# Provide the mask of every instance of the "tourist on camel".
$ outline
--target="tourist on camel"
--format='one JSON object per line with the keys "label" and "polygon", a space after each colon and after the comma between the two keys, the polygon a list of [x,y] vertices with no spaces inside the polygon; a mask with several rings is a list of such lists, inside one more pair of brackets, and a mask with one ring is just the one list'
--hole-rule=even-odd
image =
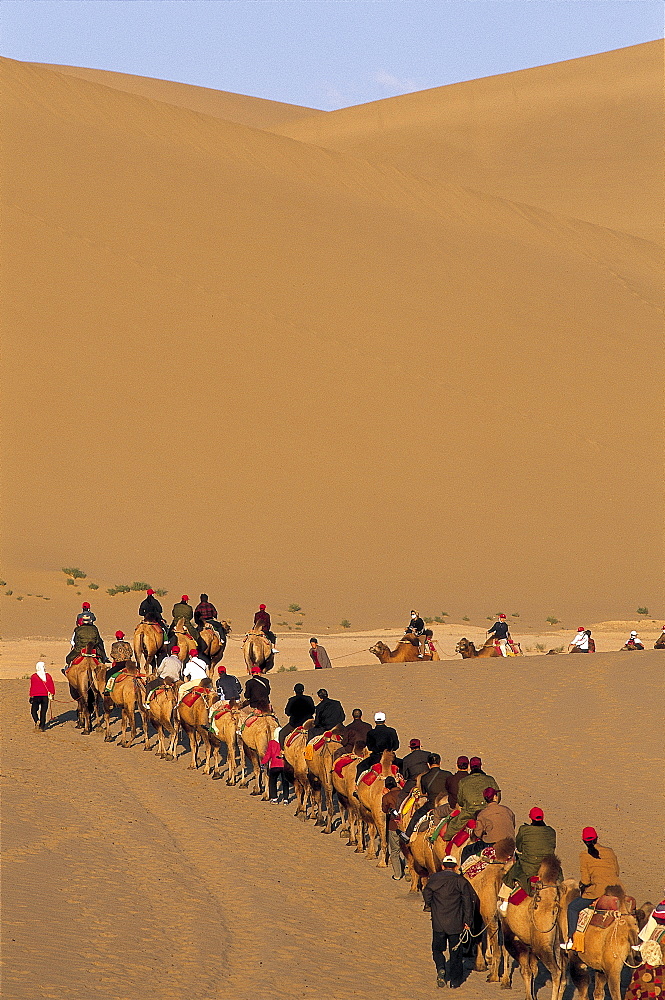
{"label": "tourist on camel", "polygon": [[304,686],[301,682],[294,686],[294,695],[290,697],[286,704],[284,711],[289,720],[287,725],[281,728],[279,740],[282,747],[285,741],[294,730],[302,725],[308,720],[313,718],[315,714],[315,705],[311,696],[304,694]]}
{"label": "tourist on camel", "polygon": [[440,795],[446,795],[446,779],[451,773],[441,768],[441,756],[437,753],[430,753],[427,757],[427,770],[420,775],[417,782],[422,793],[423,799],[413,813],[405,831],[402,839],[408,841],[422,817],[433,809]]}
{"label": "tourist on camel", "polygon": [[179,700],[182,701],[183,697],[193,688],[199,686],[210,686],[210,681],[207,674],[206,665],[195,650],[191,650],[189,660],[183,670],[183,677],[185,682],[181,686],[179,692]]}
{"label": "tourist on camel", "polygon": [[153,622],[161,625],[166,634],[166,624],[163,618],[163,611],[161,603],[155,598],[153,589],[146,590],[146,597],[140,604],[138,614],[147,622]]}
{"label": "tourist on camel", "polygon": [[618,861],[615,852],[610,848],[598,844],[598,835],[594,827],[585,827],[582,832],[582,838],[585,848],[580,854],[580,888],[581,896],[571,901],[568,906],[568,940],[559,946],[564,950],[569,951],[573,950],[573,936],[576,930],[579,916],[583,910],[590,907],[602,896],[606,893],[608,886],[621,885]]}
{"label": "tourist on camel", "polygon": [[254,666],[251,671],[252,675],[246,683],[244,692],[245,704],[247,704],[256,711],[266,714],[271,713],[270,696],[270,682],[267,677],[260,675],[260,667]]}
{"label": "tourist on camel", "polygon": [[581,625],[577,630],[577,633],[569,645],[568,649],[568,653],[579,652],[589,653],[589,647],[590,631],[584,629]]}
{"label": "tourist on camel", "polygon": [[308,735],[309,739],[333,730],[334,728],[343,724],[345,719],[345,712],[340,701],[330,698],[326,689],[321,688],[317,691],[317,695],[319,702],[315,710],[313,726],[308,731]]}
{"label": "tourist on camel", "polygon": [[469,774],[469,758],[463,755],[457,758],[456,764],[457,770],[446,781],[446,789],[448,793],[448,802],[451,808],[457,807],[457,794],[460,781]]}
{"label": "tourist on camel", "polygon": [[399,738],[395,729],[386,725],[386,717],[384,712],[376,712],[374,718],[376,726],[368,731],[365,741],[367,748],[370,752],[369,756],[360,761],[357,767],[357,779],[374,765],[380,762],[384,751],[397,751],[399,747]]}
{"label": "tourist on camel", "polygon": [[[457,989],[463,981],[463,949],[460,945],[460,937],[463,931],[469,931],[473,922],[475,895],[470,882],[456,871],[457,863],[454,857],[448,855],[443,858],[441,871],[430,876],[423,890],[425,908],[430,910],[432,926],[432,953],[437,972],[437,986]],[[450,954],[446,968],[446,948]]]}
{"label": "tourist on camel", "polygon": [[93,645],[100,660],[104,663],[109,663],[111,662],[106,653],[102,639],[97,626],[91,622],[85,622],[82,614],[77,620],[77,624],[72,637],[71,644],[72,648],[66,657],[66,663],[71,664],[73,660],[82,655],[82,651],[86,649],[89,644]]}
{"label": "tourist on camel", "polygon": [[633,630],[630,632],[630,636],[625,644],[624,649],[639,650],[644,650],[644,645],[642,641],[639,637],[637,632]]}
{"label": "tourist on camel", "polygon": [[506,615],[502,613],[493,625],[487,632],[487,636],[493,636],[498,643],[502,656],[508,656],[507,646],[510,640],[509,627],[506,619]]}
{"label": "tourist on camel", "polygon": [[503,913],[507,911],[509,898],[518,885],[529,895],[531,895],[530,879],[537,876],[542,861],[547,855],[554,854],[556,847],[556,830],[545,824],[543,809],[534,806],[529,813],[530,824],[524,824],[518,829],[516,840],[516,851],[517,859],[504,877],[499,893],[499,911]]}
{"label": "tourist on camel", "polygon": [[44,662],[40,661],[36,665],[35,671],[30,678],[29,700],[31,707],[31,715],[34,723],[35,731],[45,731],[47,727],[47,711],[49,703],[55,696],[55,689],[53,677],[46,671]]}
{"label": "tourist on camel", "polygon": [[482,768],[482,758],[473,756],[470,760],[470,773],[460,780],[457,792],[457,807],[460,811],[458,815],[451,818],[448,828],[449,839],[466,826],[470,819],[474,819],[486,803],[484,796],[484,792],[487,787],[492,786],[499,792],[499,785],[492,776],[485,773]]}
{"label": "tourist on camel", "polygon": [[508,838],[514,840],[515,836],[515,815],[507,806],[500,804],[498,800],[499,794],[494,787],[490,786],[485,789],[483,794],[486,805],[476,816],[475,841],[464,846],[461,857],[462,862],[473,854],[479,854],[484,848],[494,846],[500,841]]}
{"label": "tourist on camel", "polygon": [[92,611],[91,607],[89,602],[83,602],[81,607],[81,611],[78,617],[81,617],[84,624],[95,624],[96,620],[96,617]]}
{"label": "tourist on camel", "polygon": [[207,594],[203,593],[200,596],[200,602],[194,610],[194,620],[196,624],[200,629],[207,625],[215,630],[223,641],[226,637],[223,627],[218,620],[217,608],[210,602]]}
{"label": "tourist on camel", "polygon": [[416,738],[412,738],[409,743],[410,752],[403,758],[400,770],[405,782],[403,792],[407,793],[415,786],[418,776],[425,773],[428,768],[428,761],[429,753],[421,748],[421,741]]}
{"label": "tourist on camel", "polygon": [[409,624],[405,630],[405,634],[412,634],[417,636],[419,641],[419,651],[418,658],[423,659],[425,650],[426,636],[424,621],[417,611],[412,609]]}
{"label": "tourist on camel", "polygon": [[169,655],[163,658],[161,662],[156,669],[156,677],[148,681],[146,687],[146,694],[148,694],[162,684],[173,685],[182,679],[182,671],[183,665],[178,656],[180,649],[177,645],[172,647]]}
{"label": "tourist on camel", "polygon": [[218,679],[216,685],[216,689],[222,704],[234,704],[240,700],[242,696],[242,686],[237,676],[227,673],[227,669],[222,663],[218,667]]}
{"label": "tourist on camel", "polygon": [[274,654],[279,652],[276,647],[276,636],[271,629],[271,618],[269,613],[267,612],[265,604],[261,604],[258,611],[254,614],[254,627],[262,630],[271,644],[271,649]]}
{"label": "tourist on camel", "polygon": [[172,621],[169,630],[170,634],[175,635],[175,626],[179,620],[183,620],[185,629],[196,642],[199,648],[201,643],[198,629],[193,620],[194,613],[189,601],[188,595],[182,595],[181,600],[172,607]]}
{"label": "tourist on camel", "polygon": [[352,712],[352,722],[345,729],[343,735],[343,742],[340,749],[342,754],[352,754],[356,743],[361,742],[366,746],[366,737],[372,726],[362,719],[362,712],[359,708],[355,708]]}

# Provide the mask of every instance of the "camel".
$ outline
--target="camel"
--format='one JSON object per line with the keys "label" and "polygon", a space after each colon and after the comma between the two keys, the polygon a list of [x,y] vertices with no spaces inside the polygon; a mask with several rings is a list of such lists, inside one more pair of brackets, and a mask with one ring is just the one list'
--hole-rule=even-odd
{"label": "camel", "polygon": [[508,954],[518,961],[525,988],[526,1000],[534,1000],[534,981],[537,974],[539,961],[547,968],[552,980],[552,1000],[560,1000],[565,986],[565,973],[566,953],[560,949],[560,944],[567,938],[567,905],[579,895],[579,882],[571,879],[561,881],[562,870],[560,860],[554,855],[549,855],[543,859],[538,874],[539,881],[533,896],[516,905],[509,902],[507,912],[500,915],[504,938],[504,970],[501,980],[501,988],[511,988],[512,970]]}
{"label": "camel", "polygon": [[[474,875],[465,876],[472,886],[478,900],[478,906],[482,929],[477,938],[477,948],[475,962],[475,971],[481,972],[487,970],[487,982],[499,982],[499,968],[502,951],[499,942],[499,923],[497,909],[498,894],[504,876],[511,864],[514,856],[515,842],[510,838],[496,844],[494,850],[495,858],[481,871]],[[473,871],[472,865],[466,870]]]}
{"label": "camel", "polygon": [[158,624],[149,622],[141,621],[136,626],[133,638],[134,655],[137,666],[141,669],[141,661],[143,660],[146,674],[154,676],[157,667],[164,657],[164,632]]}
{"label": "camel", "polygon": [[181,663],[186,663],[191,651],[197,652],[198,648],[197,641],[190,635],[186,628],[185,619],[179,618],[174,624],[173,631],[176,637],[176,644],[179,648],[178,657]]}
{"label": "camel", "polygon": [[244,639],[242,649],[247,669],[247,673],[251,674],[252,668],[258,666],[262,674],[268,672],[274,665],[274,657],[271,644],[261,628],[254,628],[248,632]]}
{"label": "camel", "polygon": [[[212,710],[211,725],[219,744],[225,744],[227,751],[227,785],[234,785],[244,776],[238,773],[237,752],[240,748],[240,762],[244,764],[244,750],[239,745],[239,740],[237,731],[240,713],[237,707],[233,705],[219,708],[219,714],[215,715],[215,705]],[[221,772],[214,775],[217,779],[222,777]]]}
{"label": "camel", "polygon": [[480,649],[476,649],[474,643],[465,637],[460,639],[455,648],[455,652],[461,654],[462,658],[487,657],[491,657],[502,656],[500,649],[495,644],[493,638],[488,638],[484,644]]}
{"label": "camel", "polygon": [[[387,663],[419,662],[419,645],[417,636],[410,634],[400,639],[396,649],[391,651],[385,643],[378,641],[369,651],[378,658],[382,664]],[[439,653],[435,649],[434,652],[424,652],[423,661],[440,661]]]}
{"label": "camel", "polygon": [[297,804],[295,815],[304,821],[308,816],[308,808],[311,792],[307,762],[305,758],[305,749],[308,738],[308,730],[313,725],[312,721],[308,720],[301,729],[293,732],[284,743],[284,758],[293,771],[295,795]]}
{"label": "camel", "polygon": [[607,983],[612,1000],[621,1000],[621,986],[620,982],[623,966],[627,959],[637,960],[631,946],[638,943],[638,921],[634,911],[634,900],[626,895],[621,887],[608,886],[607,893],[619,899],[619,910],[609,912],[614,915],[605,918],[608,926],[604,927],[589,925],[584,933],[584,951],[571,953],[569,969],[573,983],[581,1000],[588,1000],[589,968],[595,970],[594,1000],[603,1000]]}
{"label": "camel", "polygon": [[359,800],[352,794],[356,791],[356,775],[358,762],[369,755],[369,750],[361,745],[356,744],[353,755],[350,755],[350,760],[341,768],[339,774],[333,770],[332,775],[332,785],[337,794],[342,816],[341,835],[348,833],[347,846],[355,846],[355,853],[362,853],[364,849],[363,821],[361,816]]}
{"label": "camel", "polygon": [[[344,728],[341,724],[332,729],[332,737],[327,737],[319,750],[312,748],[312,756],[307,762],[310,785],[316,808],[315,825],[323,825],[325,834],[332,833],[333,816],[334,812],[333,801],[333,793],[332,770],[341,739],[339,735]],[[322,804],[322,797],[325,793],[326,806],[324,811]],[[325,811],[325,822],[323,818]]]}
{"label": "camel", "polygon": [[[361,780],[358,784],[356,790],[360,806],[361,813],[367,825],[369,842],[368,849],[368,857],[372,859],[378,857],[378,867],[388,867],[387,855],[388,847],[387,842],[386,817],[382,810],[382,795],[385,788],[385,778],[391,775],[391,767],[395,756],[394,752],[385,750],[382,754],[381,761],[381,770],[374,782],[368,786]],[[378,835],[378,853],[374,848]]]}
{"label": "camel", "polygon": [[654,644],[654,649],[665,649],[665,629],[659,637]]}
{"label": "camel", "polygon": [[211,680],[215,679],[215,668],[222,659],[226,648],[226,636],[231,632],[231,627],[226,621],[222,621],[221,623],[224,638],[222,639],[216,629],[210,625],[204,624],[200,631],[201,642],[204,648],[203,652],[209,657],[210,663],[207,673]]}
{"label": "camel", "polygon": [[183,702],[179,702],[176,707],[176,717],[187,734],[189,739],[192,760],[188,769],[196,770],[198,766],[197,756],[198,748],[198,738],[200,737],[206,749],[206,757],[203,770],[204,774],[211,774],[211,763],[212,749],[208,727],[209,719],[209,708],[218,697],[213,688],[199,687],[195,689],[198,695],[190,707]]}
{"label": "camel", "polygon": [[105,668],[97,656],[94,643],[89,643],[72,662],[67,669],[67,677],[71,696],[77,703],[77,720],[76,727],[81,729],[83,735],[89,735],[92,730],[92,717],[95,701],[96,693],[104,689],[106,672]]}
{"label": "camel", "polygon": [[262,789],[262,777],[260,762],[266,752],[268,743],[271,739],[278,724],[274,715],[257,713],[253,710],[243,709],[240,713],[244,723],[239,731],[241,755],[241,762],[244,762],[245,754],[249,758],[252,769],[249,775],[241,779],[239,787],[247,787],[251,781],[255,778],[255,787],[250,794],[259,795],[263,792],[262,799],[267,802],[268,796],[268,789],[267,782]]}
{"label": "camel", "polygon": [[[145,697],[146,691],[143,676],[136,665],[129,660],[116,675],[112,690],[108,692],[104,688],[103,695],[105,730],[105,742],[109,742],[113,739],[110,734],[110,713],[115,705],[121,708],[121,738],[120,745],[125,748],[131,746],[136,736],[136,726],[135,713],[138,708],[143,723],[144,751],[150,750],[148,731],[148,714],[145,705]],[[129,741],[127,737],[128,728],[131,735]]]}
{"label": "camel", "polygon": [[[179,720],[175,712],[179,685],[165,683],[156,689],[147,703],[148,716],[157,732],[158,738],[158,754],[161,759],[175,759],[179,732]],[[170,733],[170,738],[167,749],[165,734]]]}

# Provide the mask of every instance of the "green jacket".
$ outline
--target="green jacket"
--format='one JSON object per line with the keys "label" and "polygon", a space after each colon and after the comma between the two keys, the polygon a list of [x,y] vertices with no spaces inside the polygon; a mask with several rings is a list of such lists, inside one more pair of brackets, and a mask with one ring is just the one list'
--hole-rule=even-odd
{"label": "green jacket", "polygon": [[519,828],[516,838],[516,848],[523,871],[528,875],[536,875],[539,867],[544,857],[555,852],[556,846],[556,832],[551,826],[543,825],[524,824]]}
{"label": "green jacket", "polygon": [[91,643],[96,646],[101,642],[101,636],[96,626],[91,624],[78,626],[74,631],[74,649],[81,650]]}
{"label": "green jacket", "polygon": [[192,607],[187,603],[179,602],[172,607],[172,623],[171,628],[173,628],[179,619],[184,619],[186,628],[194,638],[198,639],[199,633],[197,628],[193,621],[193,616],[194,612]]}
{"label": "green jacket", "polygon": [[481,809],[487,804],[483,795],[484,790],[489,787],[499,790],[499,786],[493,777],[484,773],[471,773],[463,777],[459,782],[457,795],[458,805],[465,814],[474,818]]}

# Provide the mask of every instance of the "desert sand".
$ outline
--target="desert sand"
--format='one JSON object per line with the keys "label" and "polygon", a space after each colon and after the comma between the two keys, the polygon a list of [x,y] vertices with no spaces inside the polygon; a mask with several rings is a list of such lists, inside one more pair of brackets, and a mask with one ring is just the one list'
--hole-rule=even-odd
{"label": "desert sand", "polygon": [[[399,622],[409,608],[481,620],[500,608],[536,619],[629,619],[641,605],[663,614],[661,519],[662,313],[660,179],[661,43],[655,43],[330,113],[108,73],[3,61],[5,322],[4,488],[2,577],[15,592],[43,592],[39,579],[72,564],[110,585],[147,579],[173,594],[196,583],[237,620],[262,600],[272,606],[304,605],[309,627],[374,628]],[[64,634],[34,622],[2,595],[3,636]]]}

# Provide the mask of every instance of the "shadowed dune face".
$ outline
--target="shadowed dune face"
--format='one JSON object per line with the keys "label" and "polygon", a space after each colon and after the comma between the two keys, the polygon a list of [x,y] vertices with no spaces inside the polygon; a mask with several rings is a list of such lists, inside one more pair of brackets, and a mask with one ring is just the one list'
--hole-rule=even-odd
{"label": "shadowed dune face", "polygon": [[[370,149],[342,152],[206,114],[38,66],[2,61],[6,93],[4,246],[6,266],[5,553],[8,566],[50,570],[73,562],[104,578],[197,578],[204,567],[207,590],[226,594],[225,613],[237,615],[260,599],[310,602],[355,622],[396,619],[415,602],[436,609],[453,592],[470,614],[519,594],[521,610],[584,611],[597,619],[615,616],[616,602],[659,603],[663,564],[651,530],[662,514],[660,445],[662,350],[658,256],[641,240],[643,184],[611,162],[612,183],[635,203],[635,222],[608,233],[602,218],[566,219],[561,200],[528,208],[529,193],[480,187],[477,175],[418,176],[406,163],[419,132],[428,162],[432,121],[414,115],[401,160],[370,157]],[[652,49],[643,45],[631,58],[644,69],[629,76],[616,127],[651,134]],[[550,188],[576,192],[575,163],[563,172],[552,106],[537,132],[542,149],[551,140]],[[586,105],[599,77],[592,67],[612,54],[585,60],[561,115]],[[366,141],[383,135],[368,105]],[[610,131],[612,97],[604,121]]]}

